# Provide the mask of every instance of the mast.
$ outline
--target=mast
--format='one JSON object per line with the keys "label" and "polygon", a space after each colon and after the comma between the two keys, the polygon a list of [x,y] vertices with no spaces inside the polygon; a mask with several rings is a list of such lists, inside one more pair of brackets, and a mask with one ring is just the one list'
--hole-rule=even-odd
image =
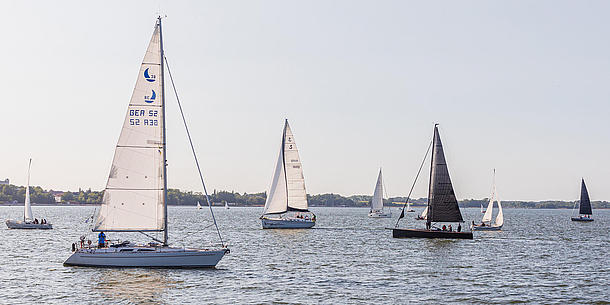
{"label": "mast", "polygon": [[31,209],[30,196],[29,190],[30,184],[30,179],[31,163],[32,159],[31,158],[29,159],[28,172],[27,181],[25,197],[24,204],[24,222],[29,219],[31,220],[33,217]]}
{"label": "mast", "polygon": [[281,154],[282,158],[281,162],[282,160],[283,175],[286,182],[285,184],[286,194],[286,211],[290,210],[288,206],[289,200],[288,179],[286,171],[286,164],[285,159],[286,161],[285,154],[285,146],[286,130],[288,123],[287,117],[285,120],[285,125],[283,130],[282,141],[281,148],[282,146],[282,152]]}
{"label": "mast", "polygon": [[164,53],[162,33],[162,18],[160,15],[158,18],[159,31],[160,43],[161,65],[160,69],[161,73],[160,78],[161,94],[162,106],[161,110],[162,116],[162,141],[163,149],[162,147],[163,161],[163,202],[164,216],[163,220],[164,226],[164,230],[163,245],[166,246],[168,245],[168,229],[167,206],[167,169],[166,146],[166,133],[165,110],[165,101],[164,78]]}
{"label": "mast", "polygon": [[436,123],[435,122],[433,136],[432,149],[431,162],[429,180],[429,185],[427,213],[426,216],[427,228],[431,223],[431,219],[432,211],[430,203],[431,203],[432,187],[432,174],[434,165],[434,161],[436,146],[436,129],[438,124]]}

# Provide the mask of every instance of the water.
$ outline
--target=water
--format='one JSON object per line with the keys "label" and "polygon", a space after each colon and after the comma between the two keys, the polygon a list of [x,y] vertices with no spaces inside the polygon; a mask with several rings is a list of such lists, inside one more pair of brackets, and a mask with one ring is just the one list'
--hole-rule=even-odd
{"label": "water", "polygon": [[[0,245],[0,303],[67,303],[92,304],[107,303],[130,304],[199,304],[204,303],[227,304],[266,303],[294,304],[313,303],[336,304],[479,303],[544,303],[548,304],[589,303],[610,304],[610,247],[609,228],[610,210],[596,210],[594,223],[570,222],[570,210],[543,210],[505,209],[505,223],[503,232],[475,232],[475,240],[392,239],[391,231],[383,229],[393,225],[395,219],[369,219],[365,208],[313,208],[319,219],[314,230],[262,230],[258,217],[262,209],[248,208],[214,209],[223,235],[230,245],[231,253],[223,258],[215,270],[152,269],[103,269],[62,266],[63,261],[70,255],[69,247],[89,226],[83,222],[93,211],[93,207],[33,207],[35,216],[50,219],[56,229],[48,231],[8,230],[3,224]],[[171,240],[176,244],[196,245],[218,240],[208,220],[209,210],[170,206]],[[21,207],[0,207],[0,219],[16,218],[23,214]],[[480,209],[463,209],[464,219],[481,219]],[[139,237],[133,234],[126,237],[132,241]],[[110,233],[108,238],[117,238],[117,233]]]}

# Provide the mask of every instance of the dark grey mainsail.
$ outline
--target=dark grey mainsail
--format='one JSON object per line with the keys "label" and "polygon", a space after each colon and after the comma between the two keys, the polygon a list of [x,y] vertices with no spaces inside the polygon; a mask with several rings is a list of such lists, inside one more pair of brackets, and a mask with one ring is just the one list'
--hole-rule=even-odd
{"label": "dark grey mainsail", "polygon": [[584,179],[582,179],[581,188],[581,194],[580,201],[579,214],[591,215],[592,214],[592,210],[590,201],[587,189],[585,184]]}
{"label": "dark grey mainsail", "polygon": [[463,222],[463,220],[453,188],[447,166],[442,145],[436,124],[434,130],[433,149],[428,200],[429,206],[427,222]]}

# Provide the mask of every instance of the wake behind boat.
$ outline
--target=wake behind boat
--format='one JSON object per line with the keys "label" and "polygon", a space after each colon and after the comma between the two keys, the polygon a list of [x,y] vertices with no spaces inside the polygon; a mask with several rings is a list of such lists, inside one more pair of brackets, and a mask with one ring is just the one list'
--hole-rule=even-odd
{"label": "wake behind boat", "polygon": [[[103,198],[103,202],[96,214],[93,231],[99,233],[97,247],[84,243],[85,237],[81,237],[80,243],[72,243],[73,253],[63,264],[69,266],[108,267],[158,267],[181,268],[213,268],[229,250],[224,245],[217,226],[221,247],[216,249],[207,249],[176,247],[170,247],[168,241],[167,202],[167,179],[164,77],[165,58],[163,52],[161,16],[155,26],[154,32],[145,55],[118,142]],[[117,241],[110,245],[104,232],[139,232],[155,241],[141,245]],[[163,232],[163,241],[158,240],[147,234],[151,232]],[[203,185],[214,224],[216,223],[207,192]],[[185,127],[192,148],[192,141],[185,122]],[[199,170],[199,164],[193,148],[193,154]],[[180,112],[182,108],[178,99]]]}
{"label": "wake behind boat", "polygon": [[[501,230],[504,222],[503,212],[500,199],[497,193],[495,179],[495,170],[494,168],[492,191],[487,208],[480,224],[476,225],[473,220],[473,222],[471,226],[471,230],[476,231],[497,231]],[[496,217],[494,225],[490,222],[492,218],[494,201],[497,201],[499,211]]]}
{"label": "wake behind boat", "polygon": [[285,120],[280,151],[272,181],[261,219],[263,229],[295,229],[310,228],[314,226],[316,221],[316,216],[308,210],[308,203],[302,166],[293,134],[287,120]]}
{"label": "wake behind boat", "polygon": [[371,202],[371,207],[368,216],[372,218],[390,218],[392,214],[390,209],[384,210],[383,197],[383,189],[382,172],[380,168],[373,196]]}
{"label": "wake behind boat", "polygon": [[589,222],[594,220],[592,217],[592,209],[587,189],[583,178],[581,181],[581,195],[579,203],[579,216],[576,217],[572,216],[570,220],[574,221]]}
{"label": "wake behind boat", "polygon": [[[460,239],[473,239],[473,232],[463,232],[461,225],[463,220],[454,191],[449,174],[444,154],[443,148],[438,131],[437,124],[434,125],[434,134],[432,142],[432,151],[427,212],[425,229],[416,229],[398,228],[399,221],[404,217],[404,213],[401,213],[395,227],[392,231],[393,238],[437,238]],[[439,223],[458,223],[455,232],[451,224],[448,225]],[[407,198],[407,203],[410,198],[413,186]],[[419,170],[420,172],[423,165],[423,161]],[[419,175],[419,171],[415,180],[416,182]]]}
{"label": "wake behind boat", "polygon": [[6,220],[6,224],[9,229],[52,229],[52,224],[47,222],[46,219],[39,220],[33,217],[31,206],[30,192],[29,190],[30,180],[31,160],[30,158],[28,168],[27,181],[25,193],[24,208],[24,215],[23,220]]}

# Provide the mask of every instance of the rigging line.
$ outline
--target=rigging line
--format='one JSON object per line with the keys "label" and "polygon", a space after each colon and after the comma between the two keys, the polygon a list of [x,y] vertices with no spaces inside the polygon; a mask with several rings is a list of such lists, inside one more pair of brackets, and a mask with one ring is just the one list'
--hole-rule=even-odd
{"label": "rigging line", "polygon": [[[413,183],[409,193],[407,197],[407,199],[403,205],[402,210],[400,215],[404,215],[405,209],[409,200],[417,180],[420,174],[423,167],[428,154],[429,154],[430,150],[431,146],[432,148],[433,141],[431,141],[428,147],[425,155],[420,166],[415,179]],[[397,228],[401,217],[399,216],[394,227]]]}
{"label": "rigging line", "polygon": [[213,212],[212,207],[202,174],[196,153],[194,147],[191,136],[189,131],[185,117],[178,95],[168,61],[166,57],[164,56],[165,63],[168,69],[168,72],[172,86],[177,102],[189,141],[198,171],[205,195],[216,230],[222,246],[225,246],[220,232]]}

